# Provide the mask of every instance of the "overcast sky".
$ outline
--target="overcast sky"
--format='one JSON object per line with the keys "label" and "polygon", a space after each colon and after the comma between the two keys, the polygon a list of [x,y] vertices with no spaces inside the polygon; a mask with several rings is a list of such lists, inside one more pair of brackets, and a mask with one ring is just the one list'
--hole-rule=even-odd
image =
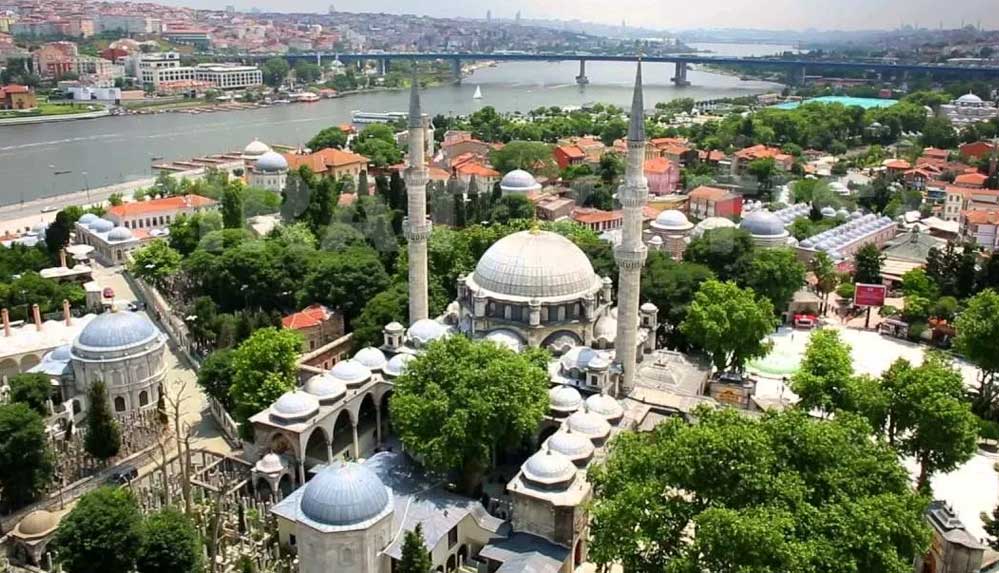
{"label": "overcast sky", "polygon": [[[708,2],[683,0],[338,0],[334,4],[339,11],[413,13],[435,16],[457,16],[483,18],[490,8],[494,17],[512,18],[518,9],[524,18],[545,18],[574,19],[618,25],[623,18],[629,23],[640,23],[648,27],[676,29],[732,27],[778,29],[853,29],[894,28],[903,23],[935,28],[942,22],[945,27],[957,27],[963,22],[994,29],[999,28],[999,0],[962,0],[954,3],[938,0],[712,0]],[[222,8],[231,4],[242,10],[256,7],[262,10],[325,12],[331,3],[327,0],[166,0],[171,4],[198,7]]]}

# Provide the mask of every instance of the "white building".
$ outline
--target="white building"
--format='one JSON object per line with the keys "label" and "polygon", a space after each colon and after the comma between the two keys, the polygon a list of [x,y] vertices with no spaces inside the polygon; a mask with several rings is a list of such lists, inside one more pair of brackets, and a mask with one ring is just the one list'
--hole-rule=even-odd
{"label": "white building", "polygon": [[287,160],[280,154],[271,150],[268,150],[247,166],[247,182],[252,187],[256,187],[279,193],[284,190],[287,178],[288,168]]}
{"label": "white building", "polygon": [[138,52],[128,57],[125,62],[126,72],[129,75],[138,79],[145,85],[154,85],[154,79],[153,70],[160,69],[177,68],[181,65],[179,52],[166,52],[146,53]]}
{"label": "white building", "polygon": [[140,70],[143,76],[143,82],[151,84],[154,90],[160,91],[164,83],[187,81],[205,82],[219,89],[225,90],[242,89],[263,85],[261,70],[255,66],[245,66],[234,64],[199,64],[195,66],[177,66],[167,65]]}
{"label": "white building", "polygon": [[968,93],[946,104],[940,105],[940,113],[949,119],[956,126],[987,120],[997,117],[998,110],[995,103],[983,101],[980,97],[972,93]]}

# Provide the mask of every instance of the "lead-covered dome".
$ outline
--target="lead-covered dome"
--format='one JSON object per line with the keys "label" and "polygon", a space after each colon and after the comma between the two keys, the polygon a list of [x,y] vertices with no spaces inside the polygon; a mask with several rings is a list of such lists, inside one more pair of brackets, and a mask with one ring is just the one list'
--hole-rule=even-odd
{"label": "lead-covered dome", "polygon": [[333,377],[326,373],[313,376],[307,381],[303,387],[305,392],[316,397],[321,403],[328,404],[336,401],[345,396],[347,392],[347,386],[344,382]]}
{"label": "lead-covered dome", "polygon": [[574,387],[563,385],[557,385],[548,391],[550,408],[557,412],[566,414],[577,411],[583,404],[583,400],[579,392]]}
{"label": "lead-covered dome", "polygon": [[502,297],[512,297],[523,300],[577,297],[601,289],[602,282],[595,272],[587,256],[573,243],[559,234],[545,231],[521,231],[507,236],[493,244],[480,259],[473,274],[469,279],[470,286],[478,287]]}
{"label": "lead-covered dome", "polygon": [[353,359],[372,371],[381,370],[385,367],[387,360],[383,352],[376,348],[370,346],[361,349],[354,355]]}
{"label": "lead-covered dome", "polygon": [[588,460],[592,457],[595,448],[591,440],[584,435],[571,431],[571,428],[552,434],[547,441],[547,445],[550,450],[561,454],[565,456],[575,463]]}
{"label": "lead-covered dome", "polygon": [[739,225],[739,228],[748,232],[753,236],[764,237],[777,237],[786,234],[783,222],[781,219],[769,211],[761,209],[753,212],[746,216]]}
{"label": "lead-covered dome", "polygon": [[115,227],[114,223],[106,219],[98,218],[89,224],[89,228],[93,231],[98,233],[102,233],[109,232]]}
{"label": "lead-covered dome", "polygon": [[335,380],[341,381],[348,386],[356,386],[370,379],[372,373],[364,364],[354,359],[349,359],[336,363],[327,374]]}
{"label": "lead-covered dome", "polygon": [[37,510],[30,513],[19,522],[15,528],[14,533],[21,538],[31,539],[45,536],[55,530],[58,525],[58,521],[52,513],[46,510]]}
{"label": "lead-covered dome", "polygon": [[978,96],[970,92],[957,98],[957,102],[963,104],[980,104],[984,101]]}
{"label": "lead-covered dome", "polygon": [[502,193],[527,193],[540,190],[541,186],[535,178],[535,177],[525,170],[516,169],[507,173],[502,179],[500,183]]}
{"label": "lead-covered dome", "polygon": [[574,463],[564,455],[547,448],[534,454],[524,463],[522,470],[525,477],[532,482],[547,485],[561,484],[570,481],[576,474],[577,469]]}
{"label": "lead-covered dome", "polygon": [[735,223],[729,219],[721,217],[708,217],[696,224],[691,233],[691,235],[695,238],[701,237],[704,233],[715,229],[724,228],[732,228],[737,227]]}
{"label": "lead-covered dome", "polygon": [[291,391],[284,394],[272,405],[272,415],[282,421],[289,423],[293,423],[302,421],[317,413],[319,408],[319,400],[314,396],[304,391]]}
{"label": "lead-covered dome", "polygon": [[373,471],[359,464],[350,462],[341,462],[325,468],[306,485],[301,500],[301,511],[308,518],[323,525],[341,527],[357,525],[390,512],[391,492]]}
{"label": "lead-covered dome", "polygon": [[610,425],[604,417],[596,413],[584,409],[576,412],[569,416],[567,422],[569,427],[573,432],[577,432],[591,439],[601,440],[607,437],[611,429]]}
{"label": "lead-covered dome", "polygon": [[73,344],[74,351],[78,350],[89,351],[103,351],[131,347],[149,342],[160,336],[160,332],[150,320],[144,315],[128,311],[116,311],[101,314],[92,319],[83,329],[77,337]]}
{"label": "lead-covered dome", "polygon": [[259,157],[272,150],[268,145],[254,138],[244,149],[243,154],[244,159],[254,159]]}
{"label": "lead-covered dome", "polygon": [[694,226],[681,211],[673,209],[668,209],[659,213],[651,225],[652,227],[666,231],[685,231],[690,230]]}
{"label": "lead-covered dome", "polygon": [[624,412],[622,406],[613,398],[605,394],[594,394],[586,399],[585,404],[589,411],[602,416],[609,421],[616,421],[623,417]]}
{"label": "lead-covered dome", "polygon": [[79,223],[83,225],[89,225],[95,221],[99,218],[96,214],[88,212],[82,215],[77,221]]}
{"label": "lead-covered dome", "polygon": [[132,239],[133,235],[131,231],[125,227],[119,226],[114,228],[108,233],[107,238],[108,241],[126,241]]}
{"label": "lead-covered dome", "polygon": [[288,169],[288,164],[286,159],[281,155],[269,149],[257,159],[253,166],[254,171],[267,172],[281,172]]}
{"label": "lead-covered dome", "polygon": [[408,363],[416,358],[413,354],[396,354],[389,360],[384,369],[384,373],[390,377],[396,377],[401,375],[405,370]]}

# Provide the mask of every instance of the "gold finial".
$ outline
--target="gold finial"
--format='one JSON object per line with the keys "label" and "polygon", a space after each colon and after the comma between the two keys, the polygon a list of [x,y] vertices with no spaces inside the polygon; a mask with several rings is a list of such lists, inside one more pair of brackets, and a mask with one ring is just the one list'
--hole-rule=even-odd
{"label": "gold finial", "polygon": [[539,222],[536,215],[532,221],[532,222],[530,230],[530,233],[535,235],[539,233],[541,229],[540,226]]}

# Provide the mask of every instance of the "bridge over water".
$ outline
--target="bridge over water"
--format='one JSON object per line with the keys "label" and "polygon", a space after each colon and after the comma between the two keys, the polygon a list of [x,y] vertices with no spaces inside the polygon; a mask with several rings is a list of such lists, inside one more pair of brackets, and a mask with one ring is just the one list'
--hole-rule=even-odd
{"label": "bridge over water", "polygon": [[[679,86],[689,85],[687,78],[688,65],[695,64],[735,65],[757,68],[781,67],[788,70],[792,83],[802,83],[809,67],[828,69],[869,71],[901,77],[914,73],[942,74],[967,79],[999,77],[999,66],[970,66],[953,64],[899,63],[877,61],[847,60],[816,61],[798,57],[788,59],[772,57],[757,58],[714,56],[689,53],[649,56],[588,53],[454,52],[300,52],[279,56],[291,61],[302,60],[315,61],[321,65],[323,61],[337,59],[344,63],[377,62],[379,72],[385,74],[393,60],[424,61],[450,61],[456,82],[461,81],[461,61],[578,61],[580,70],[575,80],[581,84],[588,83],[585,64],[589,61],[612,62],[635,62],[674,63],[675,71],[671,81]],[[275,56],[263,54],[240,54],[226,58],[250,62],[264,60]]]}

